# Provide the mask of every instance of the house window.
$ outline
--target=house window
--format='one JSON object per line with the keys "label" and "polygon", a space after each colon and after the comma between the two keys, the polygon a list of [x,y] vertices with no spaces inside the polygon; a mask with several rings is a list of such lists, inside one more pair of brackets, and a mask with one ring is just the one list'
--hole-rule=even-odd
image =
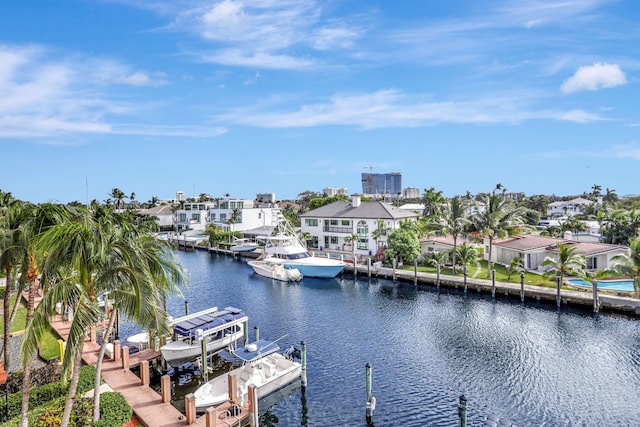
{"label": "house window", "polygon": [[184,222],[188,219],[187,218],[186,213],[180,213],[179,216],[179,221]]}
{"label": "house window", "polygon": [[199,222],[200,220],[200,214],[198,213],[196,214],[192,214],[192,220]]}
{"label": "house window", "polygon": [[214,222],[216,221],[216,215],[217,214],[213,213],[211,215],[211,221]]}
{"label": "house window", "polygon": [[360,240],[367,239],[368,241],[369,236],[368,227],[367,223],[364,221],[359,221],[357,225],[357,229],[356,231]]}
{"label": "house window", "polygon": [[341,225],[344,226],[349,226],[351,225],[351,221],[349,220],[341,220]]}
{"label": "house window", "polygon": [[221,213],[220,216],[220,222],[226,222],[227,216],[227,214],[225,213]]}
{"label": "house window", "polygon": [[338,224],[338,220],[334,219],[331,219],[330,221],[330,225],[333,226],[337,226]]}
{"label": "house window", "polygon": [[318,226],[318,219],[305,218],[305,225],[308,226]]}
{"label": "house window", "polygon": [[330,243],[333,244],[338,244],[338,237],[336,236],[330,236]]}
{"label": "house window", "polygon": [[588,270],[593,270],[598,268],[597,265],[597,257],[588,257],[586,260],[586,265]]}

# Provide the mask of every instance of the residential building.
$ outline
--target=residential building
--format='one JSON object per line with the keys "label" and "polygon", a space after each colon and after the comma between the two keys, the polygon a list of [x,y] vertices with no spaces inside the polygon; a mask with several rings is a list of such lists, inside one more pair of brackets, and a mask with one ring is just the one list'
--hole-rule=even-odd
{"label": "residential building", "polygon": [[390,173],[381,174],[375,173],[362,173],[361,177],[362,185],[362,190],[364,194],[375,198],[376,195],[392,195],[394,196],[402,194],[402,180],[400,172],[394,172]]}
{"label": "residential building", "polygon": [[[448,252],[454,249],[454,245],[453,236],[449,235],[444,236],[437,236],[425,237],[420,239],[421,254],[426,255],[433,252]],[[458,236],[456,240],[456,246],[458,247],[462,245],[476,246],[478,245],[471,240],[463,236]]]}
{"label": "residential building", "polygon": [[176,194],[176,199],[174,199],[178,202],[186,201],[186,196],[184,192],[182,191],[177,191]]}
{"label": "residential building", "polygon": [[[592,270],[610,268],[612,264],[611,259],[616,256],[629,253],[629,248],[625,246],[590,242],[582,242],[574,240],[535,235],[522,235],[493,242],[492,262],[509,265],[512,259],[518,257],[523,260],[525,269],[543,271],[542,264],[547,257],[557,257],[558,249],[558,244],[570,245],[575,247],[575,252],[586,255],[587,269]],[[488,239],[485,239],[485,258],[488,254]]]}
{"label": "residential building", "polygon": [[547,217],[551,218],[558,217],[562,217],[578,215],[582,215],[584,212],[584,207],[592,205],[596,202],[587,199],[581,198],[575,198],[567,201],[559,201],[553,202],[548,205],[547,212]]}
{"label": "residential building", "polygon": [[276,198],[275,193],[260,193],[256,194],[256,200],[260,203],[274,203],[276,202]]}
{"label": "residential building", "polygon": [[175,224],[178,232],[189,231],[189,234],[199,234],[205,231],[209,221],[209,209],[216,203],[212,202],[195,202],[191,203],[187,202],[183,202],[175,212]]}
{"label": "residential building", "polygon": [[326,197],[343,196],[347,196],[349,195],[348,190],[348,188],[328,187],[323,189],[323,195]]}
{"label": "residential building", "polygon": [[[351,201],[339,201],[331,203],[300,215],[302,233],[311,237],[307,242],[309,247],[325,250],[353,252],[358,255],[370,255],[375,253],[378,248],[387,245],[387,237],[390,232],[399,228],[401,221],[409,220],[416,221],[419,217],[419,213],[400,209],[390,204],[379,201],[369,202],[362,202],[360,195],[353,195]],[[378,239],[373,238],[374,233],[378,228],[378,221],[382,222],[386,230]],[[350,241],[353,235],[357,236],[354,249]]]}
{"label": "residential building", "polygon": [[408,187],[403,190],[402,195],[404,199],[418,199],[421,197],[419,188]]}
{"label": "residential building", "polygon": [[160,231],[164,231],[175,230],[175,226],[174,221],[175,218],[173,208],[169,203],[162,203],[155,207],[147,209],[142,209],[137,211],[135,215],[142,217],[154,217]]}
{"label": "residential building", "polygon": [[220,227],[227,231],[237,231],[241,232],[258,228],[275,225],[275,219],[280,210],[278,206],[273,204],[267,203],[261,204],[257,206],[253,200],[245,199],[224,199],[218,201],[208,208],[208,215],[209,223]]}

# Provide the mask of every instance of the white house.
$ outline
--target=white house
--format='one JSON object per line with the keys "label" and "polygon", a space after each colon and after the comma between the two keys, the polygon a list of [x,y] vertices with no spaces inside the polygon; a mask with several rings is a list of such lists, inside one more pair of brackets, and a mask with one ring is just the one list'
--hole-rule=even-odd
{"label": "white house", "polygon": [[[267,203],[256,206],[253,200],[243,199],[226,199],[221,200],[209,207],[208,212],[209,222],[214,225],[221,227],[226,231],[237,231],[241,232],[258,228],[273,226],[280,210],[277,205]],[[237,218],[231,223],[235,211]]]}
{"label": "white house", "polygon": [[[424,237],[419,240],[421,248],[421,254],[426,255],[433,252],[447,252],[453,250],[454,246],[453,238],[450,234],[445,236],[436,236]],[[467,238],[462,236],[457,236],[456,242],[457,248],[461,245],[472,245],[476,246],[477,245]]]}
{"label": "white house", "polygon": [[174,218],[175,220],[173,209],[171,205],[167,203],[163,203],[155,207],[147,209],[142,209],[137,211],[136,215],[144,217],[153,217],[158,225],[160,230],[174,230]]}
{"label": "white house", "polygon": [[175,218],[175,222],[178,232],[186,230],[190,230],[189,234],[200,234],[205,231],[209,221],[209,210],[214,204],[214,202],[197,202],[189,203],[187,202],[182,204],[180,208],[176,209]]}
{"label": "white house", "polygon": [[[356,234],[357,238],[354,252],[358,255],[367,255],[374,254],[378,248],[386,245],[388,233],[400,227],[401,221],[409,220],[416,221],[419,217],[419,213],[402,209],[380,201],[370,202],[362,202],[360,195],[354,195],[351,202],[347,201],[339,201],[331,203],[300,215],[301,221],[301,231],[311,236],[307,243],[309,247],[331,250],[352,252],[353,248],[350,241],[352,235]],[[378,229],[378,220],[382,221],[387,231],[377,241],[373,237],[374,231]]]}
{"label": "white house", "polygon": [[[493,242],[492,262],[509,265],[512,259],[516,257],[523,259],[525,269],[543,271],[542,265],[546,257],[557,257],[559,244],[571,245],[575,247],[575,252],[586,255],[587,269],[591,270],[611,268],[611,259],[618,255],[629,253],[629,248],[625,246],[590,242],[586,242],[535,235],[522,235]],[[485,257],[488,253],[488,239],[485,239]]]}
{"label": "white house", "polygon": [[581,198],[575,198],[568,201],[558,201],[550,203],[547,208],[547,215],[549,218],[558,217],[562,217],[578,215],[582,215],[584,212],[584,207],[592,205],[596,202],[587,199]]}

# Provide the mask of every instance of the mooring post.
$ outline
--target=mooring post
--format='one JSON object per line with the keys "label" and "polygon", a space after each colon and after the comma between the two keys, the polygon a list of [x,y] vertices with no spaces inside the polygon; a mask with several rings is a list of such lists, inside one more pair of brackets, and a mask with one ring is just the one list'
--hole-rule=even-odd
{"label": "mooring post", "polygon": [[201,343],[201,347],[202,369],[203,379],[205,383],[208,382],[208,371],[207,348],[207,340],[204,338],[202,329],[196,329],[196,335],[198,339]]}
{"label": "mooring post", "polygon": [[260,333],[259,335],[259,330],[258,326],[254,326],[254,334],[256,343],[258,340],[259,342]]}
{"label": "mooring post", "polygon": [[251,422],[253,426],[259,426],[259,416],[258,405],[259,401],[256,386],[252,384],[248,386],[248,391],[249,409],[251,416]]}
{"label": "mooring post", "polygon": [[417,259],[415,260],[414,261],[414,285],[417,285],[417,271],[418,263]]}
{"label": "mooring post", "polygon": [[439,290],[440,287],[440,264],[438,263],[436,263],[436,285]]}
{"label": "mooring post", "polygon": [[522,303],[524,303],[525,296],[524,291],[524,282],[525,274],[526,273],[522,272],[520,274],[520,298]]}
{"label": "mooring post", "polygon": [[599,311],[598,291],[598,284],[597,280],[593,280],[593,307],[594,313],[598,313]]}
{"label": "mooring post", "polygon": [[372,367],[368,362],[366,365],[366,420],[368,425],[371,424],[375,409],[376,400],[372,392]]}
{"label": "mooring post", "polygon": [[492,269],[492,299],[495,299],[495,281],[496,273],[495,269]]}
{"label": "mooring post", "polygon": [[467,290],[467,280],[468,274],[467,267],[465,264],[463,267],[464,286],[464,291],[466,294]]}
{"label": "mooring post", "polygon": [[249,342],[249,333],[248,324],[248,320],[244,322],[243,321],[244,339],[244,345],[247,345]]}
{"label": "mooring post", "polygon": [[556,279],[557,294],[556,298],[557,302],[557,308],[560,309],[561,307],[561,280],[560,276],[557,276]]}
{"label": "mooring post", "polygon": [[396,279],[396,267],[397,263],[396,258],[393,258],[392,262],[393,268],[393,280],[395,283]]}
{"label": "mooring post", "polygon": [[466,427],[467,423],[467,399],[464,394],[463,394],[459,396],[458,410],[459,420],[459,427]]}
{"label": "mooring post", "polygon": [[301,343],[301,384],[303,394],[306,390],[307,384],[307,351],[306,344],[303,340]]}
{"label": "mooring post", "polygon": [[371,276],[371,259],[369,256],[367,259],[367,272],[369,279]]}
{"label": "mooring post", "polygon": [[188,301],[185,300],[185,316],[189,314],[189,305]]}

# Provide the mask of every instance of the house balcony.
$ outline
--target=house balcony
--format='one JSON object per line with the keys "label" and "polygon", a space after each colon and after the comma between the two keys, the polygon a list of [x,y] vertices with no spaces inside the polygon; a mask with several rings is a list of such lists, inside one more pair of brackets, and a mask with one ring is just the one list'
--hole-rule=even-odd
{"label": "house balcony", "polygon": [[323,232],[338,233],[351,234],[354,230],[350,227],[329,226],[325,225],[323,228]]}

